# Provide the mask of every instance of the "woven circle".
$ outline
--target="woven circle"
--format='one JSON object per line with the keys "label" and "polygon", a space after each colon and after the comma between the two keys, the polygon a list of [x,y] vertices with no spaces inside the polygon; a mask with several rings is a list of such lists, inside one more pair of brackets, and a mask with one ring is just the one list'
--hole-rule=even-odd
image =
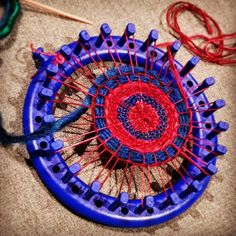
{"label": "woven circle", "polygon": [[111,152],[121,158],[137,163],[150,164],[161,163],[169,158],[173,158],[177,152],[184,144],[184,139],[188,132],[188,126],[189,118],[186,112],[187,109],[184,103],[180,92],[177,86],[173,83],[168,87],[164,85],[164,80],[160,81],[157,74],[153,71],[145,71],[141,68],[137,68],[133,71],[127,65],[117,70],[107,71],[107,78],[103,75],[97,78],[96,82],[99,86],[97,90],[90,89],[97,96],[93,105],[96,127],[100,140]]}
{"label": "woven circle", "polygon": [[124,127],[130,134],[139,139],[148,140],[154,140],[161,137],[161,135],[165,130],[167,123],[167,118],[164,109],[151,97],[141,94],[137,93],[121,102],[118,109],[118,118]]}

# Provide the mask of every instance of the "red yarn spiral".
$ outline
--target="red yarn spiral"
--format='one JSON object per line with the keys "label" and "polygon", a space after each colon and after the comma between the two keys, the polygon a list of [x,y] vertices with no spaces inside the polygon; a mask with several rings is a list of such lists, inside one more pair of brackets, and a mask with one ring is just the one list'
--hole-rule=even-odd
{"label": "red yarn spiral", "polygon": [[[236,39],[236,32],[229,34],[223,34],[218,23],[204,11],[196,6],[192,4],[187,2],[180,1],[174,3],[170,5],[167,11],[166,16],[167,23],[170,28],[174,33],[174,35],[178,37],[182,43],[186,47],[193,53],[198,56],[205,61],[215,63],[222,65],[229,64],[236,64],[236,50],[235,43],[230,45],[226,45],[226,40]],[[208,35],[198,34],[191,36],[189,36],[183,33],[178,22],[178,17],[186,11],[188,11],[194,15],[203,25],[206,28]],[[196,44],[194,41],[199,39],[204,42],[200,45],[202,46]],[[157,46],[167,46],[171,43],[162,43]],[[212,45],[215,50],[212,50]]]}

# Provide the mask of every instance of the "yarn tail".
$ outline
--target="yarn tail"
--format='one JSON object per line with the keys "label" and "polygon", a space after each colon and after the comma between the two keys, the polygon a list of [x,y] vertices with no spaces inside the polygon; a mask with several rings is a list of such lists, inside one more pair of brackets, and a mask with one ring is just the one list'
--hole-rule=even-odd
{"label": "yarn tail", "polygon": [[48,124],[42,126],[36,131],[35,132],[24,135],[19,135],[9,134],[3,126],[2,123],[2,117],[0,113],[0,144],[3,146],[8,146],[15,143],[20,143],[24,144],[35,139],[37,139],[44,136],[52,134],[59,131],[69,124],[76,121],[78,119],[86,112],[88,108],[80,107],[79,108],[75,110],[67,115],[63,117],[58,120]]}

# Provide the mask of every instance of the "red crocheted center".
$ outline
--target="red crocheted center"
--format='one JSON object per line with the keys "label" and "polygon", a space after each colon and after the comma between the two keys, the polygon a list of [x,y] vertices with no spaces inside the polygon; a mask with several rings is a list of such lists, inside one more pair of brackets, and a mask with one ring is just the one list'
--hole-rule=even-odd
{"label": "red crocheted center", "polygon": [[157,126],[159,123],[160,119],[155,109],[150,105],[146,103],[142,102],[137,102],[134,107],[133,106],[129,112],[129,120],[134,129],[141,132],[146,132],[155,130]]}
{"label": "red crocheted center", "polygon": [[[139,81],[136,82],[129,82],[125,84],[121,85],[113,90],[110,90],[109,94],[106,96],[104,105],[105,111],[105,116],[107,127],[111,132],[113,136],[117,138],[122,144],[134,150],[141,152],[141,153],[152,152],[165,149],[168,145],[172,144],[173,140],[177,135],[177,130],[179,126],[179,116],[174,104],[170,100],[166,94],[160,89],[150,84]],[[119,105],[123,103],[126,99],[133,95],[138,93],[143,94],[152,98],[165,110],[167,118],[167,126],[161,138],[158,138],[154,140],[149,140],[149,141],[136,138],[125,129],[120,121],[117,116],[117,112]],[[155,111],[151,106],[146,103],[142,110],[140,106],[145,104],[140,102],[136,104],[133,108],[132,112],[129,114],[129,118],[133,125],[137,119],[137,124],[133,127],[140,131],[153,130],[159,122],[159,118]],[[138,126],[138,123],[142,125]],[[136,118],[141,117],[138,119]]]}

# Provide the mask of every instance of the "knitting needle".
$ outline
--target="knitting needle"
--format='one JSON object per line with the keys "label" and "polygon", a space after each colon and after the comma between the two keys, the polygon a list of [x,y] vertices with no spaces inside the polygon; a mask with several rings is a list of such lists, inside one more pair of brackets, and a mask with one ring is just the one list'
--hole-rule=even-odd
{"label": "knitting needle", "polygon": [[53,13],[66,18],[80,22],[88,24],[92,24],[94,23],[86,19],[79,17],[76,16],[62,11],[49,6],[45,5],[41,3],[36,2],[32,0],[20,0],[20,3],[23,5],[27,5],[31,7],[36,8],[38,7],[42,9],[51,13]]}

